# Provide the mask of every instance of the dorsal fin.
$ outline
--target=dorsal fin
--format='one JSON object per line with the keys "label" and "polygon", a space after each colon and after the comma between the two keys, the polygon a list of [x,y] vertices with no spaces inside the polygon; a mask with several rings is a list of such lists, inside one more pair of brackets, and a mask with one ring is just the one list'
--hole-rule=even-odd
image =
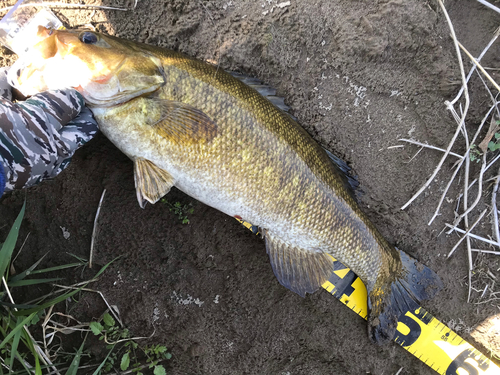
{"label": "dorsal fin", "polygon": [[[263,82],[256,78],[247,76],[243,74],[229,71],[228,73],[242,82],[258,91],[263,96],[276,106],[286,113],[296,122],[297,118],[289,113],[290,107],[285,104],[283,98],[276,95],[276,90],[270,86],[263,84]],[[346,188],[352,197],[356,200],[356,189],[358,188],[359,184],[357,177],[350,174],[351,169],[346,162],[336,156],[326,149],[324,149],[336,168],[343,181]]]}
{"label": "dorsal fin", "polygon": [[320,252],[311,252],[290,244],[274,236],[268,230],[265,234],[266,246],[274,273],[281,284],[287,288],[304,297],[306,293],[314,293],[330,277],[333,272],[333,260],[328,254]]}
{"label": "dorsal fin", "polygon": [[343,181],[346,189],[355,200],[357,200],[356,196],[357,190],[359,186],[359,180],[358,182],[357,177],[350,174],[351,169],[346,162],[335,155],[325,148],[323,148],[326,153],[334,165]]}
{"label": "dorsal fin", "polygon": [[254,89],[267,99],[277,107],[289,115],[292,119],[296,121],[298,119],[289,113],[290,107],[284,103],[284,98],[275,95],[277,90],[268,85],[263,84],[263,82],[256,78],[247,76],[243,74],[229,71],[228,73],[242,82],[248,86]]}

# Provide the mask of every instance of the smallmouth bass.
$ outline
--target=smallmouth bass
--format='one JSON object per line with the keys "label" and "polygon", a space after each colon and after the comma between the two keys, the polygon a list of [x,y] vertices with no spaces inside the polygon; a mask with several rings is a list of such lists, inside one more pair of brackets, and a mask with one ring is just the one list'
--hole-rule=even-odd
{"label": "smallmouth bass", "polygon": [[362,212],[346,187],[343,179],[326,153],[290,116],[277,108],[257,91],[221,69],[172,51],[88,31],[57,31],[40,28],[39,35],[44,39],[36,45],[34,55],[21,71],[16,85],[26,94],[71,86],[80,91],[94,114],[102,132],[133,161],[137,198],[142,208],[146,202],[155,203],[174,186],[191,196],[231,216],[243,219],[262,229],[273,271],[281,284],[302,296],[317,290],[333,274],[333,256],[351,268],[366,285],[368,292],[368,332],[371,340],[380,344],[391,341],[396,329],[398,316],[413,302],[432,298],[442,286],[439,277],[431,270],[389,244]]}

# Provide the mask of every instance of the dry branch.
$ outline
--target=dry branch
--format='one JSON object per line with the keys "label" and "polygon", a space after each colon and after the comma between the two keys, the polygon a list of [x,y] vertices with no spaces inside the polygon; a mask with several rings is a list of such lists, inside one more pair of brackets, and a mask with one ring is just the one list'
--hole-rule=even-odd
{"label": "dry branch", "polygon": [[453,137],[448,146],[444,154],[431,176],[421,188],[413,196],[405,205],[401,207],[402,210],[409,206],[413,202],[432,182],[438,173],[444,163],[450,152],[465,120],[465,116],[468,110],[470,102],[468,92],[467,84],[462,60],[460,50],[452,22],[441,0],[438,0],[439,5],[440,5],[447,20],[455,47],[458,58],[462,80],[462,82],[464,89],[465,101],[466,101],[464,110],[458,126]]}

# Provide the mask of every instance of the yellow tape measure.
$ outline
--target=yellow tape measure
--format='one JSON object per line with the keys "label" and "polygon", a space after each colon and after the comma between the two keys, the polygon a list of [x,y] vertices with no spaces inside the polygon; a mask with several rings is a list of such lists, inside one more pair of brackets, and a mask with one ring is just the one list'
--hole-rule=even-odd
{"label": "yellow tape measure", "polygon": [[[500,370],[498,366],[467,342],[421,307],[416,303],[405,313],[400,315],[394,341],[441,375],[500,375]],[[366,320],[368,315],[367,300],[367,291],[365,286],[358,276],[341,262],[332,257],[334,261],[334,271],[329,280],[324,283],[322,287],[361,317]],[[236,219],[253,233],[258,235],[258,228],[242,220]]]}

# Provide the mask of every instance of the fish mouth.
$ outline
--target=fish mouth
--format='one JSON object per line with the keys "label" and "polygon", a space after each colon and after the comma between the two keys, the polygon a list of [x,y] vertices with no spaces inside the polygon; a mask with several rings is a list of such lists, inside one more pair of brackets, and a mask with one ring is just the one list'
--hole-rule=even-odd
{"label": "fish mouth", "polygon": [[81,93],[90,107],[113,107],[124,103],[141,96],[152,93],[164,86],[166,82],[165,72],[159,59],[151,55],[145,54],[155,67],[153,74],[145,74],[129,68],[129,58],[126,57],[120,61],[112,71],[105,75],[93,78],[86,86],[77,88]]}
{"label": "fish mouth", "polygon": [[67,32],[61,33],[43,28],[38,30],[38,37],[44,39],[35,47],[32,55],[18,59],[9,73],[11,83],[25,95],[30,96],[42,91],[61,89],[74,88],[82,94],[88,106],[93,107],[112,107],[126,102],[136,97],[154,92],[164,85],[166,81],[161,61],[153,55],[146,52],[129,55],[122,53],[114,53],[105,41],[106,46],[92,51],[83,46],[75,34]]}
{"label": "fish mouth", "polygon": [[[75,88],[76,90],[80,92],[85,99],[86,103],[90,108],[99,107],[113,107],[127,102],[135,98],[152,93],[164,86],[165,82],[153,82],[148,86],[141,89],[131,89],[126,86],[122,85],[119,79],[116,75],[110,74],[110,75],[93,80],[88,84],[83,87],[81,85]],[[104,85],[107,90],[101,90]],[[101,89],[93,89],[98,86]]]}

